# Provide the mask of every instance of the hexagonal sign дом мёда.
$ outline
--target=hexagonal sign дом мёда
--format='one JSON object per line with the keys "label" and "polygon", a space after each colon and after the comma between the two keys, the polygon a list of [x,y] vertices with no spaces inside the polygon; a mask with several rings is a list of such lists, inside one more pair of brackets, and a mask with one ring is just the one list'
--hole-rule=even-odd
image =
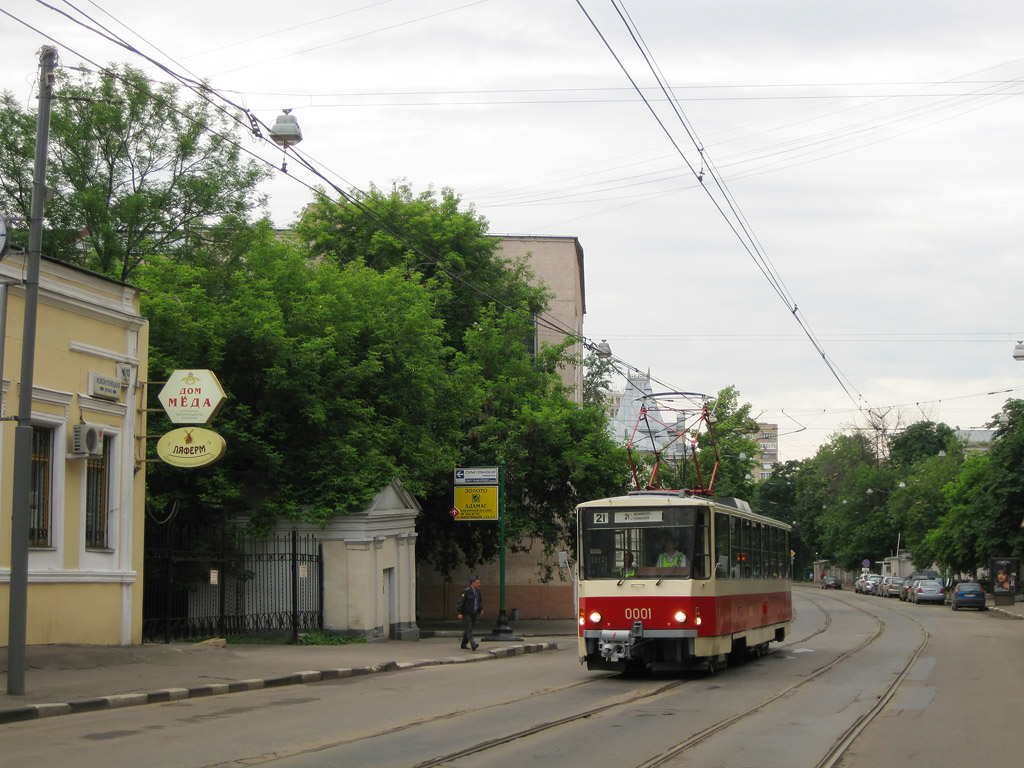
{"label": "hexagonal sign \u0434\u043e\u043c \u043c\u0451\u0434\u0430", "polygon": [[224,404],[226,396],[215,374],[209,370],[175,370],[159,393],[158,399],[171,421],[176,424],[208,424]]}

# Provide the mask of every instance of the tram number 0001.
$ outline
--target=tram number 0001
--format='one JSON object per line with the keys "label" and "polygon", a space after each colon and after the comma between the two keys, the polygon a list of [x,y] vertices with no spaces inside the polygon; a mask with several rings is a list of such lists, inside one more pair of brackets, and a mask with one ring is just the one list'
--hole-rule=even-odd
{"label": "tram number 0001", "polygon": [[652,613],[650,608],[627,608],[625,611],[625,620],[648,620],[652,618]]}

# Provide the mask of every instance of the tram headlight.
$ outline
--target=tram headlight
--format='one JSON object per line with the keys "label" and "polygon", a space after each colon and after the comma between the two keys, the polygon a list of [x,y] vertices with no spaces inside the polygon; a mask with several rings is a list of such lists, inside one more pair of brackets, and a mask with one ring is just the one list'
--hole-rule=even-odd
{"label": "tram headlight", "polygon": [[589,619],[592,623],[597,624],[601,623],[603,617],[601,613],[596,611],[594,611],[589,614]]}
{"label": "tram headlight", "polygon": [[686,622],[687,618],[687,614],[684,611],[680,610],[675,613],[674,617],[677,622],[681,624]]}

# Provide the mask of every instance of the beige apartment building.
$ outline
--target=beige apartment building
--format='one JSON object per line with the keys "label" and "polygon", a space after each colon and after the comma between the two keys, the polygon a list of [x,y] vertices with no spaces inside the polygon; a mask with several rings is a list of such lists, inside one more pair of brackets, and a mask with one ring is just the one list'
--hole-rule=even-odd
{"label": "beige apartment building", "polygon": [[[32,399],[32,445],[26,638],[28,644],[134,644],[141,643],[144,500],[145,486],[143,393],[139,382],[147,370],[148,324],[140,313],[140,289],[45,257],[41,262]],[[10,253],[0,263],[0,279],[6,286],[6,327],[2,359],[2,406],[5,419],[17,416],[20,386],[26,269],[24,253]],[[4,420],[0,425],[0,613],[9,616],[12,500],[16,421]],[[0,646],[8,645],[8,621],[0,622]]]}

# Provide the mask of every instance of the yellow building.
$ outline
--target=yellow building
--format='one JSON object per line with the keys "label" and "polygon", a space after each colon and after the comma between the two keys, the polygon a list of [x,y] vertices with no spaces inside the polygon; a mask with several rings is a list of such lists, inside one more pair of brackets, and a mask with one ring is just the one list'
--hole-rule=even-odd
{"label": "yellow building", "polygon": [[[120,645],[141,643],[143,543],[145,488],[143,395],[138,374],[147,370],[148,324],[140,313],[140,289],[45,257],[41,262],[32,403],[33,434],[29,526],[27,644],[63,643]],[[0,264],[0,281],[6,284],[6,325],[2,363],[2,406],[5,419],[17,418],[21,368],[26,266],[24,253],[10,253]],[[8,643],[15,420],[4,420],[0,432],[0,647]]]}

